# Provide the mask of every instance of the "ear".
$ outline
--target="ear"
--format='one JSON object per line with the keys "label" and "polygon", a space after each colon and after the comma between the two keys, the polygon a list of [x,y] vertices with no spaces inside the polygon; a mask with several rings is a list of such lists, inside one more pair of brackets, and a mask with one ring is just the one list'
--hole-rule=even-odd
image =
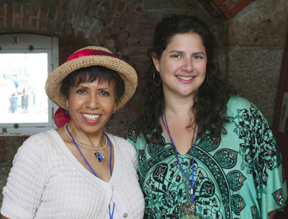
{"label": "ear", "polygon": [[68,97],[65,102],[67,108],[65,110],[69,107],[69,102]]}
{"label": "ear", "polygon": [[152,52],[152,58],[155,68],[159,73],[160,71],[160,67],[159,69],[160,61],[156,53],[157,52]]}
{"label": "ear", "polygon": [[113,108],[113,115],[115,113],[117,108],[117,104],[116,103],[117,103],[116,101],[114,105]]}

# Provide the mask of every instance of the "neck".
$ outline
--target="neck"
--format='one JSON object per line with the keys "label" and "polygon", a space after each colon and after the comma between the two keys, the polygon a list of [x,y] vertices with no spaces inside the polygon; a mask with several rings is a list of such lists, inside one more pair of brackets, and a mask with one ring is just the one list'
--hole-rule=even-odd
{"label": "neck", "polygon": [[191,107],[193,106],[194,102],[192,98],[191,97],[185,98],[174,98],[173,96],[165,95],[164,96],[165,99],[163,113],[167,114],[165,115],[170,115],[186,117],[188,116],[191,117]]}
{"label": "neck", "polygon": [[71,134],[76,141],[86,146],[93,148],[100,148],[104,145],[106,140],[104,139],[106,138],[103,133],[103,130],[96,133],[89,133],[82,131],[79,130],[71,120],[68,124],[68,127]]}

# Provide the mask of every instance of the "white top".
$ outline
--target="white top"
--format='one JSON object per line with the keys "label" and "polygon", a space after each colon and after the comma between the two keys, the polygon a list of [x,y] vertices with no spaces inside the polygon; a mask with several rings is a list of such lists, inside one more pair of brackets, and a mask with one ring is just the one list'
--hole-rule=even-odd
{"label": "white top", "polygon": [[39,218],[43,219],[48,218],[75,219],[83,218],[87,219],[92,218],[105,218],[108,212],[108,206],[112,199],[114,193],[113,201],[120,202],[124,208],[117,208],[117,215],[123,218],[138,219],[143,218],[144,210],[144,199],[138,183],[138,179],[136,171],[137,162],[136,153],[134,147],[128,142],[125,139],[107,134],[114,146],[114,165],[112,177],[109,182],[103,181],[90,172],[78,161],[67,147],[56,131],[52,129],[47,132],[34,135],[27,139],[19,149],[13,161],[13,166],[9,175],[6,186],[2,189],[4,197],[1,210],[1,214],[9,218]]}

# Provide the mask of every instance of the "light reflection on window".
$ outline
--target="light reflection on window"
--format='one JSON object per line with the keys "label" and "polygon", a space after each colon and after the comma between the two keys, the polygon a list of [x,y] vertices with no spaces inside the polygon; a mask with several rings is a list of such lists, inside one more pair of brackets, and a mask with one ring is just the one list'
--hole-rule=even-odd
{"label": "light reflection on window", "polygon": [[47,60],[48,62],[47,53],[15,53],[11,54],[7,53],[5,54],[1,53],[0,58],[0,123],[39,123],[48,122],[48,98],[46,95],[44,87],[48,73]]}

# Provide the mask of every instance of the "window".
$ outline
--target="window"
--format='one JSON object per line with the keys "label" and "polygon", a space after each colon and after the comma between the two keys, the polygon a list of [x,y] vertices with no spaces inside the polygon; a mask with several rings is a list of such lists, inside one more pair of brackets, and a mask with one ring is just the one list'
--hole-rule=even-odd
{"label": "window", "polygon": [[58,50],[58,38],[40,35],[22,34],[8,34],[4,35],[0,35],[0,119],[1,133],[36,133],[48,130],[55,126],[53,119],[53,111],[57,106],[50,101],[46,95],[45,90],[45,84],[48,74],[59,65]]}

